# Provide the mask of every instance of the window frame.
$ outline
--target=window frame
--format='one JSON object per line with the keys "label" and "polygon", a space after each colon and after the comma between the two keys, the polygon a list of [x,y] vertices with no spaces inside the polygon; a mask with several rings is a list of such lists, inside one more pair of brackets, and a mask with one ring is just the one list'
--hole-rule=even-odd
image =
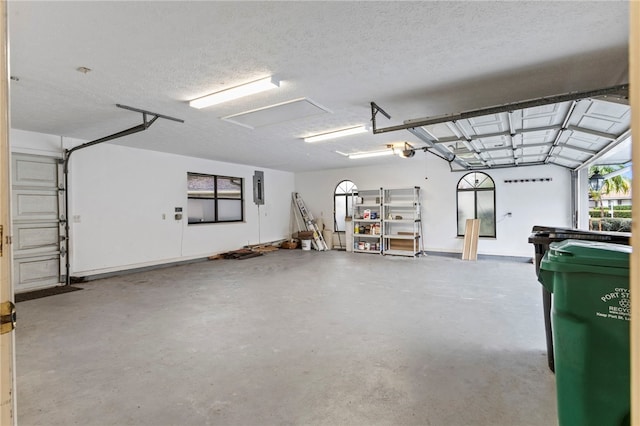
{"label": "window frame", "polygon": [[[458,237],[464,237],[464,233],[459,232],[460,209],[459,200],[459,194],[462,192],[466,193],[473,192],[474,204],[474,219],[478,219],[478,192],[493,192],[493,235],[479,235],[479,238],[497,238],[497,227],[496,204],[496,189],[495,182],[491,176],[483,172],[477,171],[472,171],[465,174],[458,180],[456,187],[456,232]],[[481,187],[475,186],[471,188],[460,188],[460,185],[467,176],[472,174],[480,174],[485,176],[491,183],[492,187]]]}
{"label": "window frame", "polygon": [[[335,186],[333,196],[334,226],[333,228],[334,232],[346,232],[346,221],[344,230],[338,230],[338,223],[336,215],[337,209],[337,201],[338,197],[343,197],[346,215],[352,214],[354,209],[349,210],[349,197],[351,197],[352,203],[351,205],[353,206],[353,202],[354,190],[357,194],[357,186],[354,182],[349,179],[343,179]],[[350,183],[352,185],[351,190],[341,193],[337,193],[337,192],[341,185],[346,183]]]}
{"label": "window frame", "polygon": [[[244,187],[245,179],[241,177],[237,177],[225,175],[210,174],[194,172],[187,172],[187,224],[190,225],[211,224],[222,223],[237,223],[245,221],[245,194]],[[189,209],[189,200],[213,200],[214,204],[214,220],[191,221]],[[214,183],[213,196],[190,196],[189,183],[189,178],[192,176],[198,176],[212,178]],[[224,200],[239,201],[240,205],[240,219],[224,220],[219,219],[219,213],[220,209],[219,202]],[[231,181],[239,181],[239,186],[240,192],[239,197],[226,197],[223,195],[219,194],[219,179],[225,179]]]}

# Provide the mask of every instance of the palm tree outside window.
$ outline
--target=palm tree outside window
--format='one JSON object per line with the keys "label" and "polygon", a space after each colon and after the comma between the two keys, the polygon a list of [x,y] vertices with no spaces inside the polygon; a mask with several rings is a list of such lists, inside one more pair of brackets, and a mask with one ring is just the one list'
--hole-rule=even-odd
{"label": "palm tree outside window", "polygon": [[[605,219],[603,196],[614,194],[629,194],[630,188],[629,179],[621,172],[620,173],[610,177],[606,177],[623,168],[623,166],[592,166],[589,171],[589,176],[592,176],[596,171],[605,177],[600,191],[596,191],[592,189],[589,190],[589,195],[595,204],[595,208],[599,209],[599,218],[594,221],[598,224],[590,223],[590,230],[594,227],[601,232],[603,229],[603,223]],[[590,219],[592,219],[594,215],[590,215]],[[620,217],[624,217],[622,214]]]}

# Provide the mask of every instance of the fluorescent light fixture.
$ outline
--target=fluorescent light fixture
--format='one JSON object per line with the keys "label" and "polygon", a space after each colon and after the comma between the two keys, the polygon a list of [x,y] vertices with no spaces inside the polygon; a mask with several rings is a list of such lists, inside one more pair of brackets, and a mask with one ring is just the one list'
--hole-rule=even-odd
{"label": "fluorescent light fixture", "polygon": [[357,159],[374,157],[383,156],[394,155],[394,151],[392,148],[388,148],[388,149],[376,151],[364,152],[349,154],[349,159]]}
{"label": "fluorescent light fixture", "polygon": [[303,138],[305,142],[311,143],[352,135],[367,132],[367,126],[362,125],[339,130],[320,134],[315,135]]}
{"label": "fluorescent light fixture", "polygon": [[271,89],[279,87],[279,82],[271,76],[265,78],[217,92],[212,94],[201,97],[190,101],[189,106],[199,109],[218,104],[242,97],[258,93]]}

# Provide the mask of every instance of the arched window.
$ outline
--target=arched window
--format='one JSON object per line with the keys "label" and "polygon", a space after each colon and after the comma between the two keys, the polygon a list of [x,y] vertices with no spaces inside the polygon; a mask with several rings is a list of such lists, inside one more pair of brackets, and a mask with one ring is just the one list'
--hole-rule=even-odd
{"label": "arched window", "polygon": [[353,198],[352,193],[358,189],[352,181],[344,180],[337,185],[334,192],[334,231],[345,231],[345,216],[352,215],[353,207]]}
{"label": "arched window", "polygon": [[463,176],[458,183],[457,188],[457,236],[464,236],[466,219],[480,219],[479,237],[496,237],[495,194],[495,184],[491,177],[484,173],[480,172],[472,172]]}

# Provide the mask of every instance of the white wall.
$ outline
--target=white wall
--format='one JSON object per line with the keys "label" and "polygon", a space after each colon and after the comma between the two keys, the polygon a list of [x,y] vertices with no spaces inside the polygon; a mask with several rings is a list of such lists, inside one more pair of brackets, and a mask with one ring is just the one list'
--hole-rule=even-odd
{"label": "white wall", "polygon": [[[312,214],[323,217],[326,224],[333,224],[333,193],[336,185],[344,179],[352,180],[360,189],[393,188],[419,186],[422,190],[423,216],[423,231],[425,251],[462,252],[463,239],[456,236],[456,188],[459,180],[466,172],[450,172],[448,163],[432,155],[418,152],[412,159],[391,158],[386,166],[357,167],[316,172],[297,173],[295,177],[295,189],[301,194]],[[533,225],[543,225],[565,227],[571,227],[571,186],[570,171],[556,166],[548,165],[483,171],[492,177],[496,185],[497,238],[480,238],[479,253],[496,255],[533,257],[534,253],[532,245],[527,242]],[[505,183],[504,180],[527,179],[533,178],[552,178],[551,182]],[[505,215],[509,212],[513,213],[510,218]]]}
{"label": "white wall", "polygon": [[[391,158],[386,166],[357,167],[316,172],[291,173],[136,149],[107,143],[74,153],[70,165],[70,198],[72,275],[81,276],[202,257],[256,243],[288,238],[290,231],[290,194],[294,189],[300,193],[311,212],[330,227],[333,222],[333,193],[338,181],[350,179],[363,189],[386,187],[394,188],[417,186],[422,187],[424,245],[427,251],[461,252],[463,239],[456,237],[456,186],[463,172],[451,173],[446,162],[429,154],[421,153],[410,159]],[[496,182],[497,239],[480,239],[479,253],[531,257],[534,249],[527,241],[533,225],[571,226],[570,172],[557,166],[538,166],[486,171]],[[177,222],[173,218],[175,206],[186,208],[186,172],[232,175],[245,178],[245,223],[188,225],[186,219]],[[68,148],[82,141],[12,129],[11,140],[13,151],[61,156],[61,144]],[[258,208],[252,201],[252,177],[255,170],[264,170],[266,203]],[[504,183],[504,179],[524,179],[528,178],[552,178],[552,182]]]}
{"label": "white wall", "polygon": [[[70,163],[71,272],[75,277],[202,257],[239,248],[246,245],[288,238],[291,195],[294,185],[294,177],[292,173],[155,152],[105,143],[77,151],[72,155]],[[187,225],[187,172],[228,175],[245,178],[245,221],[241,223]],[[61,137],[12,130],[12,147],[14,152],[47,153],[60,155]],[[259,207],[254,204],[252,194],[253,188],[252,177],[256,169],[264,171],[265,204]],[[178,222],[174,219],[174,207],[183,207],[184,219]],[[70,141],[64,140],[66,147]]]}

